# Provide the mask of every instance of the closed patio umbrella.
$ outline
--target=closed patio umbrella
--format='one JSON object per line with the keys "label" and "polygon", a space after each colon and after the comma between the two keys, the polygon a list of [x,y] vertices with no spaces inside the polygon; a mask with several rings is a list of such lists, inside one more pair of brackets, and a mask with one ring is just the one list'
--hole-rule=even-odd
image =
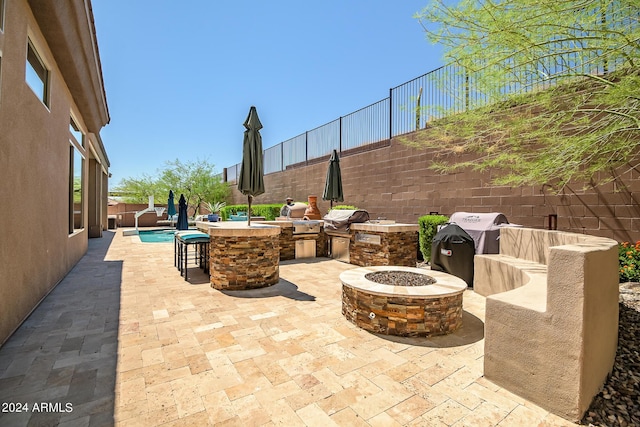
{"label": "closed patio umbrella", "polygon": [[334,149],[330,158],[327,173],[324,191],[322,196],[323,200],[330,200],[332,208],[334,200],[340,202],[344,201],[340,166],[338,154],[336,150]]}
{"label": "closed patio umbrella", "polygon": [[173,216],[176,214],[176,209],[174,199],[174,194],[172,190],[170,190],[168,199],[167,208],[167,214],[170,221],[172,221]]}
{"label": "closed patio umbrella", "polygon": [[179,201],[178,214],[178,218],[176,226],[176,230],[188,230],[187,204],[186,200],[183,194],[181,194]]}
{"label": "closed patio umbrella", "polygon": [[251,226],[251,206],[252,198],[265,192],[263,173],[263,164],[262,141],[259,130],[263,127],[259,119],[255,106],[251,106],[249,114],[243,125],[246,129],[244,133],[243,148],[243,157],[237,187],[241,193],[248,196],[248,226]]}

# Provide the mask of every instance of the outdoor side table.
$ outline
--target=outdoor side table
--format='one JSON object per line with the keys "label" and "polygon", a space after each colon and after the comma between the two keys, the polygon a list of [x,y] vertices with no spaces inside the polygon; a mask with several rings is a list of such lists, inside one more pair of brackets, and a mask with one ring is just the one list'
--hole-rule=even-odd
{"label": "outdoor side table", "polygon": [[208,234],[199,232],[186,231],[184,232],[176,232],[174,240],[174,264],[179,270],[181,275],[184,275],[185,281],[188,280],[188,254],[189,246],[194,246],[194,263],[204,269],[205,273],[209,273],[209,246],[210,238]]}

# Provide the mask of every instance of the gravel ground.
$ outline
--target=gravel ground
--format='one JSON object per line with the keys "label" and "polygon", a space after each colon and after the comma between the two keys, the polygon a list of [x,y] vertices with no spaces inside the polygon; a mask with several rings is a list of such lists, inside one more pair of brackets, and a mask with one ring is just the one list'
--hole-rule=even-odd
{"label": "gravel ground", "polygon": [[396,286],[423,286],[430,285],[436,282],[436,280],[430,276],[406,271],[382,271],[378,272],[368,273],[364,276],[368,280],[378,283]]}
{"label": "gravel ground", "polygon": [[606,382],[603,389],[594,399],[581,424],[593,426],[640,426],[640,283],[626,283],[620,285],[620,305],[618,346],[615,363],[611,376]]}

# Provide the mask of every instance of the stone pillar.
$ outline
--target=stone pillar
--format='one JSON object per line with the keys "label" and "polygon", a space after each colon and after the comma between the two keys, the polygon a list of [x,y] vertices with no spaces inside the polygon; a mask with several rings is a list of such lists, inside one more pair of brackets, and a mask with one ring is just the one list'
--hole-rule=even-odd
{"label": "stone pillar", "polygon": [[240,224],[218,223],[222,226],[212,225],[208,230],[211,237],[210,248],[210,280],[212,288],[220,290],[233,290],[252,289],[266,287],[276,284],[279,280],[279,244],[280,226],[258,225],[249,226],[244,222]]}

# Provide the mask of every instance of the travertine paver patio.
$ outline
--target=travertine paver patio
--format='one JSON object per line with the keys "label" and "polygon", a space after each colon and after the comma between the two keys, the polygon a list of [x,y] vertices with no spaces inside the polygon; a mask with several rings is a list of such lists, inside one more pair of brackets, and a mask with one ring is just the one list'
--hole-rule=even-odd
{"label": "travertine paver patio", "polygon": [[549,426],[574,425],[498,387],[482,378],[484,299],[471,291],[464,292],[464,327],[451,335],[426,339],[382,337],[362,331],[341,316],[341,289],[338,274],[353,266],[329,259],[283,262],[280,269],[281,281],[273,287],[250,291],[221,292],[211,288],[205,275],[193,266],[186,283],[173,266],[172,244],[145,244],[118,231],[90,241],[89,253],[0,350],[0,402],[72,403],[72,412],[0,413],[0,425],[81,425],[198,426],[202,425],[373,426],[415,425],[420,426]]}

